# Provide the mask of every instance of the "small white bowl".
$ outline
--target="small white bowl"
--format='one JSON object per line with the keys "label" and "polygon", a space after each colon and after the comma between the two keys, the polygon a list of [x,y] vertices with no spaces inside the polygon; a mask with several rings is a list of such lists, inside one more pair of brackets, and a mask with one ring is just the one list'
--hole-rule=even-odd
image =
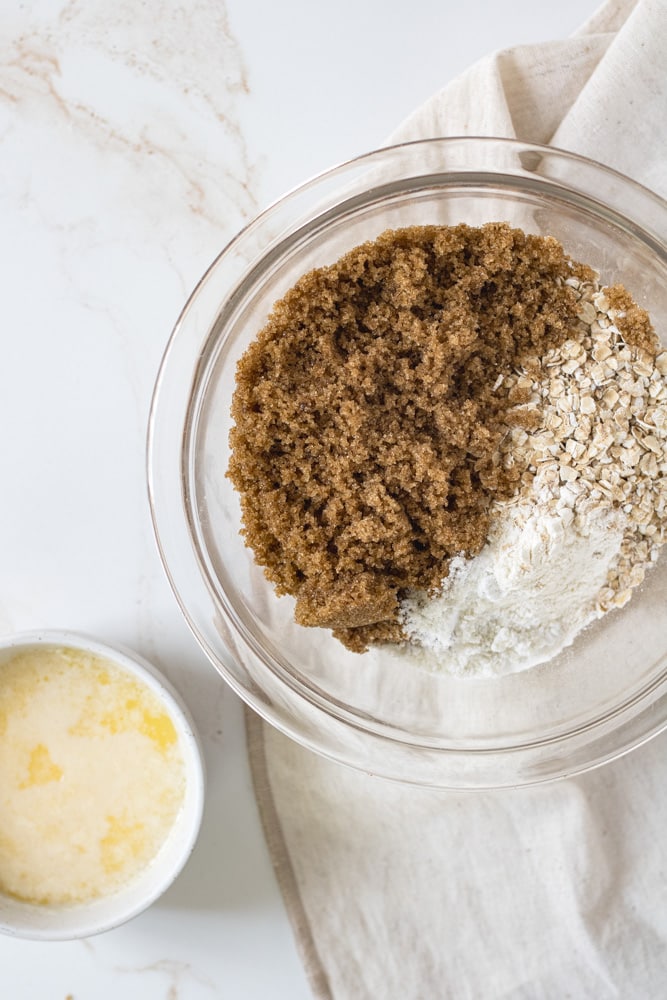
{"label": "small white bowl", "polygon": [[190,714],[181,697],[166,679],[149,663],[135,653],[121,647],[107,645],[89,636],[67,631],[48,630],[19,633],[0,638],[0,664],[15,653],[40,646],[55,646],[85,651],[108,660],[144,683],[160,701],[172,720],[177,731],[184,762],[185,784],[184,800],[166,840],[153,860],[121,890],[86,903],[50,906],[25,903],[0,893],[0,933],[36,940],[71,940],[102,933],[130,920],[151,905],[170,885],[183,868],[196,843],[203,811],[205,780],[202,753]]}

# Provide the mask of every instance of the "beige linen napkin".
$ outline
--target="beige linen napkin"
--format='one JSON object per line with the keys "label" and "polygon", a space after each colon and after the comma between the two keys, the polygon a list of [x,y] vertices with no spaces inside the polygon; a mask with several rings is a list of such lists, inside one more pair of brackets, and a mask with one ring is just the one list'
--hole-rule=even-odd
{"label": "beige linen napkin", "polygon": [[[656,1000],[667,997],[667,745],[664,736],[610,766],[582,777],[542,787],[486,793],[453,794],[407,787],[351,771],[304,750],[247,712],[249,754],[268,845],[315,997],[337,1000],[559,1000],[568,996],[576,1000]],[[569,40],[505,50],[482,61],[426,103],[393,135],[392,140],[456,134],[502,135],[562,146],[614,166],[667,197],[664,139],[667,120],[667,8],[663,0],[611,0]]]}

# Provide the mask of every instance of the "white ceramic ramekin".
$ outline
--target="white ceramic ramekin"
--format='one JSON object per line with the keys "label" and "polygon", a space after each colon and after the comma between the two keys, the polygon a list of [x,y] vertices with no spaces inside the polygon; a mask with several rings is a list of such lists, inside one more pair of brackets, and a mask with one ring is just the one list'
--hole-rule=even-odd
{"label": "white ceramic ramekin", "polygon": [[65,631],[50,630],[19,633],[0,638],[0,663],[23,649],[53,646],[82,650],[107,659],[145,684],[159,700],[171,718],[178,734],[183,758],[186,783],[183,803],[165,843],[147,867],[119,891],[87,903],[58,906],[28,904],[0,894],[0,932],[18,937],[45,940],[66,940],[87,937],[109,930],[129,920],[147,908],[168,888],[186,863],[196,843],[203,811],[205,780],[202,753],[190,714],[181,697],[170,684],[152,665],[136,654],[122,647],[108,645],[86,635]]}

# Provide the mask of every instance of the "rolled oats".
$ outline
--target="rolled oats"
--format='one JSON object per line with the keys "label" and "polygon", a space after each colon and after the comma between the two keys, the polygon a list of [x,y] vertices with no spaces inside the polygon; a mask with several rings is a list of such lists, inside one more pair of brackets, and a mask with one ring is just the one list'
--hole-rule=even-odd
{"label": "rolled oats", "polygon": [[504,467],[527,468],[521,480],[523,492],[529,485],[537,502],[550,514],[557,511],[565,528],[579,519],[595,519],[602,510],[614,509],[622,514],[626,525],[619,555],[598,595],[596,607],[600,615],[613,608],[624,606],[657,558],[659,548],[667,538],[667,352],[644,343],[633,345],[622,331],[623,310],[611,308],[611,297],[594,282],[583,282],[572,276],[565,282],[577,293],[578,337],[549,350],[541,360],[504,378],[504,388],[532,405],[539,415],[537,427],[506,435],[500,460]]}

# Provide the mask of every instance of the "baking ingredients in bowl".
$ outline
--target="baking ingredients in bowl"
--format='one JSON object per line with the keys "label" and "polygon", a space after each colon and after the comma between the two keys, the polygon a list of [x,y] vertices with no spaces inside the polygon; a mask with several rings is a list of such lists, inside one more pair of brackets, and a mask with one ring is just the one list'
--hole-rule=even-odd
{"label": "baking ingredients in bowl", "polygon": [[[297,622],[328,627],[352,649],[362,650],[371,642],[410,640],[432,649],[439,665],[469,673],[483,669],[478,654],[506,642],[508,660],[526,665],[554,655],[573,635],[533,622],[522,631],[545,626],[538,651],[516,656],[517,628],[502,600],[497,601],[492,635],[483,625],[479,590],[492,585],[483,571],[497,547],[499,566],[508,552],[543,564],[529,584],[541,592],[558,590],[564,561],[572,562],[557,545],[553,506],[569,545],[578,532],[577,552],[589,551],[584,592],[576,585],[568,603],[586,608],[577,623],[624,601],[656,554],[663,532],[661,498],[661,434],[650,422],[654,409],[662,411],[663,367],[649,319],[620,286],[601,294],[592,270],[569,260],[556,240],[531,236],[498,223],[480,227],[419,227],[388,232],[346,255],[336,265],[309,273],[284,297],[238,366],[229,475],[241,496],[245,538],[279,592],[295,594]],[[550,487],[556,494],[543,511],[535,510]],[[505,587],[522,597],[513,576]]]}
{"label": "baking ingredients in bowl", "polygon": [[183,803],[185,788],[184,764],[177,731],[169,714],[149,686],[107,659],[76,649],[39,645],[14,653],[0,664],[0,893],[34,904],[63,905],[87,902],[122,888],[152,862],[166,839]]}

